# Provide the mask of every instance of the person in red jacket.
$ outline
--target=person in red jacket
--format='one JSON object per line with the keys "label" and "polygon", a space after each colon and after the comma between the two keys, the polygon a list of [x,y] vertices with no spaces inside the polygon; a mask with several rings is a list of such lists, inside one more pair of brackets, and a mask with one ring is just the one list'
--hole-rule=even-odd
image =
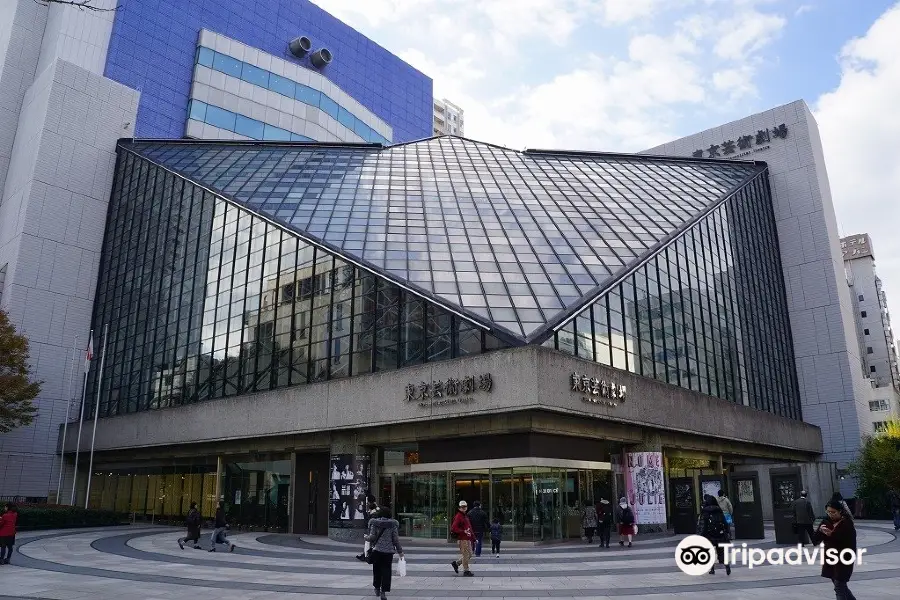
{"label": "person in red jacket", "polygon": [[0,565],[5,564],[10,564],[10,560],[12,555],[15,542],[16,526],[18,515],[16,505],[10,502],[6,504],[6,509],[0,517]]}
{"label": "person in red jacket", "polygon": [[471,523],[467,515],[467,502],[463,500],[459,502],[458,511],[454,517],[451,526],[451,536],[457,540],[460,553],[460,560],[454,560],[451,564],[455,572],[458,573],[460,564],[463,566],[463,576],[474,576],[469,567],[469,563],[472,553],[472,540],[474,540],[474,535]]}

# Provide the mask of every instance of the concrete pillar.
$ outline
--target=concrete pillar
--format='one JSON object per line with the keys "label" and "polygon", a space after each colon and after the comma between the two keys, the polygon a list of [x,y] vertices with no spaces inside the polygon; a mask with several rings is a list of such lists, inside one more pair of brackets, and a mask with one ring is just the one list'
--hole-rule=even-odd
{"label": "concrete pillar", "polygon": [[216,484],[216,506],[218,506],[218,502],[223,499],[224,471],[224,462],[222,456],[218,456],[217,459]]}

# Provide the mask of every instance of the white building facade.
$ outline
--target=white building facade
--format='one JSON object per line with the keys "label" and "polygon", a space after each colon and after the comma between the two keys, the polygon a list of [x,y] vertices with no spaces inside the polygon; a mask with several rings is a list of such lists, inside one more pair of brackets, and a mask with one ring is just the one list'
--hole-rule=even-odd
{"label": "white building facade", "polygon": [[464,136],[464,110],[460,107],[446,99],[434,99],[434,135],[451,135]]}
{"label": "white building facade", "polygon": [[874,248],[870,236],[864,233],[842,238],[840,243],[844,259],[846,276],[854,306],[855,319],[861,359],[860,368],[871,384],[872,397],[869,401],[870,420],[873,431],[880,431],[889,419],[896,419],[900,413],[900,398],[897,391],[900,384],[900,375],[894,338],[886,296],[881,280],[876,271]]}
{"label": "white building facade", "polygon": [[[796,101],[650,149],[647,154],[765,161],[769,168],[779,245],[787,288],[789,312],[797,367],[803,420],[821,427],[825,451],[822,459],[836,462],[842,470],[855,458],[863,436],[872,433],[869,406],[872,388],[861,367],[860,345],[857,340],[854,302],[846,282],[839,234],[818,127],[805,101]],[[842,493],[852,497],[856,486],[848,476],[842,482]]]}

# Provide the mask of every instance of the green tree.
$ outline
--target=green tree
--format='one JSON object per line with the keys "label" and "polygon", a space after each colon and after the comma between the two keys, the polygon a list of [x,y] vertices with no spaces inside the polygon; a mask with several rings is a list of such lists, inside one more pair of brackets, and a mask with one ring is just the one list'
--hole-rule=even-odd
{"label": "green tree", "polygon": [[28,370],[28,341],[24,336],[17,334],[6,313],[0,310],[0,433],[5,433],[17,427],[30,425],[34,420],[37,410],[32,401],[40,391],[41,382],[30,382]]}
{"label": "green tree", "polygon": [[865,439],[858,458],[850,467],[850,471],[857,479],[858,484],[857,495],[864,500],[867,514],[871,516],[887,516],[889,512],[887,494],[890,489],[900,490],[900,421],[890,421],[883,431]]}

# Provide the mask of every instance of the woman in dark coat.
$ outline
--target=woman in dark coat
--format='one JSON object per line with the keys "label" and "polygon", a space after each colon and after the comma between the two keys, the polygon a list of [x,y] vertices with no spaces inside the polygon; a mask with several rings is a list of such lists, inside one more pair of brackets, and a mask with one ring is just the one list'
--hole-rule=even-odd
{"label": "woman in dark coat", "polygon": [[[706,494],[697,525],[697,534],[707,538],[716,548],[718,563],[725,565],[727,575],[731,575],[731,566],[724,561],[724,549],[718,545],[730,541],[730,529],[725,519],[724,513],[715,497]],[[715,574],[715,563],[708,573]]]}
{"label": "woman in dark coat", "polygon": [[[826,505],[827,519],[815,533],[813,542],[817,544],[824,543],[827,558],[829,549],[834,549],[838,552],[847,549],[851,549],[855,552],[857,548],[855,525],[842,501],[832,500]],[[840,562],[831,566],[827,561],[822,567],[821,576],[829,579],[833,582],[836,600],[856,600],[854,596],[847,586],[853,571],[853,563],[847,564]]]}
{"label": "woman in dark coat", "polygon": [[193,541],[193,549],[200,549],[199,538],[200,540],[202,518],[197,506],[197,502],[191,502],[188,514],[187,515],[185,524],[187,529],[187,536],[178,540],[179,547],[184,550],[184,542]]}

